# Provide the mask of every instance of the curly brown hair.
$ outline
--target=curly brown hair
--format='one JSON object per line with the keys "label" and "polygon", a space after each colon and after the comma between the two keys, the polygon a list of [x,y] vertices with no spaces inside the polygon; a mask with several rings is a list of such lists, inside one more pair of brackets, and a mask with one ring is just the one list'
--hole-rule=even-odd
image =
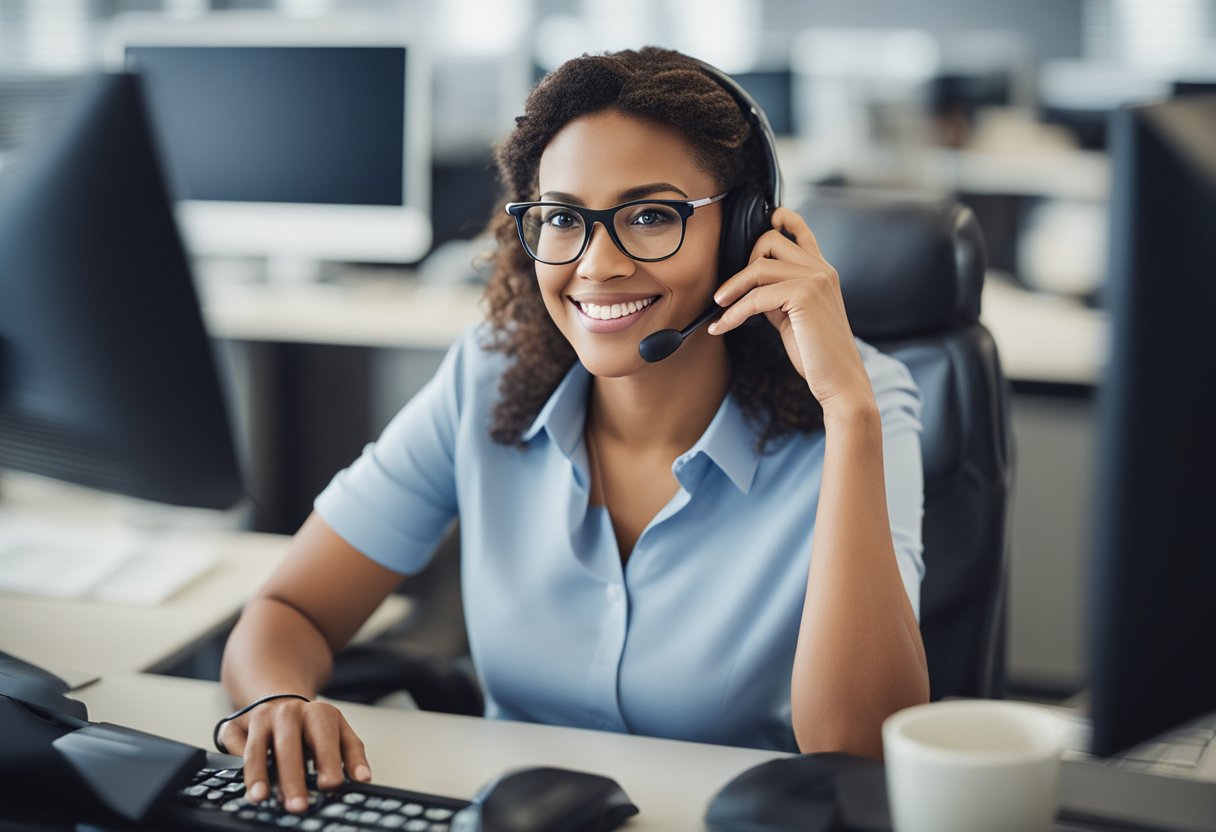
{"label": "curly brown hair", "polygon": [[[533,262],[519,243],[513,219],[502,210],[504,203],[537,199],[539,160],[547,144],[560,129],[576,118],[609,109],[671,126],[680,131],[693,147],[697,164],[725,190],[737,188],[741,182],[764,181],[764,149],[733,97],[696,60],[675,51],[649,47],[572,59],[546,76],[531,93],[513,131],[496,146],[494,154],[504,197],[489,222],[498,244],[491,257],[492,273],[484,296],[491,335],[486,346],[511,358],[503,375],[491,427],[491,438],[503,444],[522,445],[522,436],[574,362],[576,354],[547,312],[536,280]],[[724,335],[731,366],[730,390],[758,435],[756,450],[762,453],[770,441],[795,432],[809,433],[822,428],[822,410],[791,362],[775,329],[759,318]]]}

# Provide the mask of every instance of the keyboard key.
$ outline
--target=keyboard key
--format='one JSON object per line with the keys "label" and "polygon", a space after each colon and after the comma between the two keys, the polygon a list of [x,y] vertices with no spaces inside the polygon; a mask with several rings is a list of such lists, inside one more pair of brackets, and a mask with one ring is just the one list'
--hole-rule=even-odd
{"label": "keyboard key", "polygon": [[357,792],[348,792],[342,796],[342,801],[349,805],[355,805],[363,803],[367,796]]}
{"label": "keyboard key", "polygon": [[422,814],[425,808],[416,803],[411,802],[404,805],[400,810],[401,814],[412,817]]}
{"label": "keyboard key", "polygon": [[428,832],[428,830],[430,825],[426,820],[416,819],[407,822],[403,828],[407,832]]}
{"label": "keyboard key", "polygon": [[445,808],[436,807],[425,810],[425,817],[430,820],[443,821],[448,819],[452,816],[453,812]]}
{"label": "keyboard key", "polygon": [[395,811],[403,805],[402,801],[391,798],[384,798],[380,800],[379,810],[385,812],[390,812]]}
{"label": "keyboard key", "polygon": [[381,820],[378,824],[379,827],[385,829],[398,829],[406,823],[406,819],[398,814],[389,814],[383,816]]}
{"label": "keyboard key", "polygon": [[303,832],[320,832],[324,824],[322,821],[316,818],[306,818],[301,823],[299,829]]}

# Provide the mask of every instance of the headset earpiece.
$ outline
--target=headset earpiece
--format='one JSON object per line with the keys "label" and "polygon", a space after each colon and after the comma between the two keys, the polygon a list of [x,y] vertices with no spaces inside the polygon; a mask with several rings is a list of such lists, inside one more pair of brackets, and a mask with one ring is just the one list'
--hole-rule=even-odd
{"label": "headset earpiece", "polygon": [[753,248],[757,239],[770,228],[771,205],[767,194],[753,188],[733,193],[725,201],[719,258],[719,282],[723,282],[747,266]]}
{"label": "headset earpiece", "polygon": [[764,157],[765,181],[737,187],[724,202],[723,223],[719,256],[719,282],[725,280],[745,267],[757,239],[771,227],[770,220],[772,211],[781,204],[781,179],[777,157],[775,140],[767,118],[759,106],[737,81],[710,64],[700,62],[703,71],[731,95],[757,135]]}

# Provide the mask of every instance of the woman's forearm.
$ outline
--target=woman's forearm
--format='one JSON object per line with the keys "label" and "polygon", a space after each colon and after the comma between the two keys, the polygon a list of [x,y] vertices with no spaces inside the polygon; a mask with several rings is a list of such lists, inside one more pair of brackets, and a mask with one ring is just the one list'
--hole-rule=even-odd
{"label": "woman's forearm", "polygon": [[881,721],[899,709],[928,700],[929,691],[926,661],[918,625],[898,570],[888,516],[883,465],[882,426],[872,398],[846,411],[825,411],[826,446],[807,592],[791,682],[793,728],[802,751],[840,750],[881,758]]}
{"label": "woman's forearm", "polygon": [[287,692],[300,693],[313,698],[324,685],[332,672],[333,654],[321,632],[295,608],[279,600],[264,596],[253,599],[247,606],[227,642],[222,661],[221,680],[229,696],[238,707],[269,693]]}

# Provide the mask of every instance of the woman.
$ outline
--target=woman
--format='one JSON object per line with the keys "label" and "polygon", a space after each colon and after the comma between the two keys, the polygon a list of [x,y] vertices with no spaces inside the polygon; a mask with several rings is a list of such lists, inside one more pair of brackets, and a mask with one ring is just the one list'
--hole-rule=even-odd
{"label": "woman", "polygon": [[[920,576],[921,471],[918,394],[905,367],[852,338],[836,276],[801,216],[779,207],[741,270],[719,275],[719,242],[731,198],[762,174],[762,142],[731,95],[697,62],[672,51],[645,49],[571,60],[540,83],[496,158],[512,209],[495,217],[498,249],[488,292],[488,322],[453,346],[436,376],[350,468],[336,476],[295,538],[286,562],[247,607],[224,652],[223,685],[238,706],[275,692],[313,698],[327,680],[333,656],[403,575],[420,570],[453,516],[461,517],[464,595],[470,643],[491,716],[788,750],[840,750],[880,757],[883,718],[928,697],[927,671],[916,618]],[[268,795],[266,752],[273,749],[286,807],[304,809],[303,759],[314,757],[321,788],[372,776],[361,743],[336,709],[324,704],[279,697],[226,724],[223,742],[245,757],[250,798]],[[728,309],[707,329],[699,329],[668,359],[648,365],[637,350],[644,335],[692,322],[712,299]]]}

